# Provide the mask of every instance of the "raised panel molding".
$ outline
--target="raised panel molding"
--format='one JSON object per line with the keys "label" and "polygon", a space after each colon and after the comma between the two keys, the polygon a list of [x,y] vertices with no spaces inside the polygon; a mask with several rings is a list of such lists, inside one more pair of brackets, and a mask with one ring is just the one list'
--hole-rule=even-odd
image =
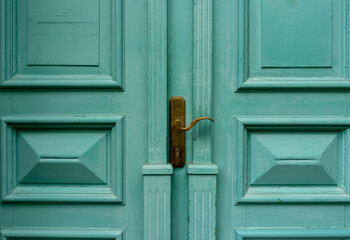
{"label": "raised panel molding", "polygon": [[79,228],[2,228],[0,231],[3,240],[12,239],[31,239],[35,238],[52,239],[58,240],[59,239],[92,239],[96,240],[108,239],[120,240],[124,239],[123,236],[123,230],[119,229],[111,229]]}
{"label": "raised panel molding", "polygon": [[189,196],[188,200],[189,216],[189,221],[188,225],[189,239],[193,240],[206,239],[216,239],[216,193],[217,181],[218,167],[214,164],[190,164],[188,167],[188,175],[189,179],[188,183],[189,189],[188,188]]}
{"label": "raised panel molding", "polygon": [[[235,0],[235,11],[237,17],[234,23],[235,31],[234,56],[234,67],[235,71],[234,82],[236,91],[254,91],[288,89],[350,89],[349,68],[349,55],[347,50],[349,46],[349,34],[347,30],[349,26],[349,4],[348,0],[326,1],[324,5],[315,0],[301,1],[298,5],[293,2],[271,0],[267,1],[251,1],[245,0],[241,1]],[[288,19],[293,18],[297,21],[283,23],[284,16]],[[312,5],[323,5],[316,11]],[[277,18],[282,20],[277,22],[273,20]]]}
{"label": "raised panel molding", "polygon": [[238,229],[234,230],[233,239],[236,240],[255,239],[253,240],[262,239],[277,239],[281,240],[294,239],[306,240],[304,239],[317,240],[325,239],[334,240],[345,240],[350,238],[350,229],[340,228],[311,228],[305,229],[301,228],[285,229],[281,228],[277,229],[277,228],[264,229],[260,228],[254,229]]}
{"label": "raised panel molding", "polygon": [[[188,178],[188,240],[211,239],[216,239],[216,195],[218,166],[213,162],[212,153],[211,122],[207,121],[202,121],[197,124],[193,131],[193,146],[192,144],[193,156],[192,163],[188,164],[187,168]],[[193,107],[194,111],[193,114],[194,118],[203,117],[212,117],[212,81],[213,38],[212,34],[213,20],[213,0],[194,0],[194,28],[193,76]]]}
{"label": "raised panel molding", "polygon": [[148,88],[149,92],[148,105],[149,103],[148,132],[148,147],[149,151],[148,158],[149,163],[167,163],[167,149],[168,119],[167,114],[168,110],[167,87],[167,5],[167,0],[148,0],[149,24],[148,28],[149,36],[149,42],[148,46],[149,60]]}
{"label": "raised panel molding", "polygon": [[250,202],[346,202],[350,202],[349,167],[347,163],[349,159],[348,150],[348,145],[350,134],[350,119],[346,118],[238,118],[234,118],[235,136],[235,145],[236,153],[234,159],[235,164],[234,195],[235,203]]}
{"label": "raised panel molding", "polygon": [[171,175],[173,171],[171,164],[147,164],[143,166],[144,184],[144,239],[151,240],[155,239],[170,240],[171,238]]}
{"label": "raised panel molding", "polygon": [[147,162],[142,169],[143,176],[144,226],[144,240],[152,240],[156,239],[171,240],[171,176],[173,172],[172,164],[168,164],[167,146],[168,124],[167,70],[167,0],[148,0],[148,84],[148,154]]}
{"label": "raised panel molding", "polygon": [[[194,0],[194,7],[194,72],[193,92],[194,100],[193,106],[194,112],[194,118],[203,117],[211,117],[212,113],[212,35],[212,24],[213,19],[212,12],[212,0]],[[200,121],[193,130],[193,163],[208,163],[212,162],[211,149],[211,122],[207,121]]]}
{"label": "raised panel molding", "polygon": [[[73,1],[52,1],[58,6],[41,4],[39,0],[26,0],[22,1],[8,0],[0,0],[1,31],[0,48],[1,88],[106,88],[123,89],[123,67],[124,63],[123,36],[124,21],[123,12],[123,0],[110,0],[106,1],[96,0],[90,0],[83,9]],[[31,4],[39,4],[42,8],[31,6]],[[45,51],[46,55],[39,51]],[[75,37],[71,39],[72,33]]]}
{"label": "raised panel molding", "polygon": [[13,115],[1,117],[1,136],[2,142],[1,146],[2,176],[2,201],[15,202],[110,202],[123,203],[124,199],[124,116],[40,116],[36,115],[24,116]]}

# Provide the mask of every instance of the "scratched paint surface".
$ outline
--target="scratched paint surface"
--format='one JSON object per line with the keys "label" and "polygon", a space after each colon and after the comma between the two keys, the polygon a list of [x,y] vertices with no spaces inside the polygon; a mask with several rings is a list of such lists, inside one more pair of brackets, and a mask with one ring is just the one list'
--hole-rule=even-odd
{"label": "scratched paint surface", "polygon": [[73,0],[75,1],[67,0],[58,1],[50,0],[33,0],[27,2],[27,23],[28,27],[27,36],[28,46],[27,51],[28,61],[28,65],[99,65],[99,13],[99,1],[93,0]]}
{"label": "scratched paint surface", "polygon": [[[332,29],[333,3],[329,0],[295,0],[291,1],[269,0],[265,0],[261,2],[261,26],[262,62],[263,67],[332,67],[332,45],[333,27]],[[258,17],[254,12],[252,18]]]}

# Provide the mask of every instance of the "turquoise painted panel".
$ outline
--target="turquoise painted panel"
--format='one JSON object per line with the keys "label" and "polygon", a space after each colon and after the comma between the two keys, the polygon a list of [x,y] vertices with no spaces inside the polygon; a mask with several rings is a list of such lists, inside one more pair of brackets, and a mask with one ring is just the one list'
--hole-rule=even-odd
{"label": "turquoise painted panel", "polygon": [[248,139],[249,143],[248,147],[249,155],[248,163],[249,163],[251,185],[271,185],[276,186],[299,185],[304,185],[308,186],[315,185],[336,185],[338,178],[338,163],[339,159],[338,154],[338,142],[340,137],[338,133],[316,132],[303,133],[291,132],[252,132],[249,133]]}
{"label": "turquoise painted panel", "polygon": [[263,68],[268,67],[294,67],[332,67],[333,53],[333,1],[325,0],[282,1],[276,0],[263,0],[261,8],[261,65]]}
{"label": "turquoise painted panel", "polygon": [[[236,91],[264,90],[269,89],[330,89],[346,89],[350,88],[348,65],[346,50],[348,42],[348,35],[345,30],[348,23],[346,19],[346,1],[341,0],[333,1],[302,0],[290,1],[267,0],[263,1],[246,1],[237,1],[237,18],[234,22],[236,39],[234,47],[235,71],[238,77],[234,80]],[[316,8],[313,6],[321,6]]]}
{"label": "turquoise painted panel", "polygon": [[213,94],[213,117],[216,121],[212,126],[212,157],[219,169],[217,177],[217,200],[216,239],[304,239],[349,239],[349,150],[349,65],[348,57],[349,37],[348,29],[349,21],[349,1],[337,0],[324,1],[298,0],[233,0],[213,0],[213,86],[211,90]]}
{"label": "turquoise painted panel", "polygon": [[3,88],[112,88],[123,89],[124,47],[123,41],[124,17],[123,0],[115,0],[101,1],[97,0],[81,1],[77,0],[71,1],[45,1],[35,0],[15,1],[11,0],[2,2],[3,7],[1,9],[4,19],[1,23],[5,31],[7,38],[3,35],[2,46],[3,61],[1,63],[4,69],[0,77]]}
{"label": "turquoise painted panel", "polygon": [[66,0],[57,2],[53,0],[49,1],[41,0],[32,0],[27,2],[27,58],[27,65],[99,65],[99,53],[100,11],[100,1],[93,0],[83,1],[72,1]]}
{"label": "turquoise painted panel", "polygon": [[[210,118],[212,115],[212,96],[211,92],[212,84],[212,34],[213,16],[212,12],[213,2],[212,0],[194,0],[194,18],[193,29],[194,33],[193,40],[194,47],[193,56],[193,63],[194,67],[193,76],[194,80],[193,81],[193,119],[205,116]],[[212,122],[207,121],[202,121],[197,124],[197,127],[193,129],[193,163],[208,163],[212,162],[211,157],[211,136],[210,131]]]}
{"label": "turquoise painted panel", "polygon": [[292,230],[293,229],[285,229],[262,229],[256,230],[258,229],[251,230],[245,229],[241,229],[234,231],[234,240],[238,240],[249,239],[253,240],[264,239],[271,239],[282,240],[286,239],[295,240],[299,239],[300,240],[308,239],[312,240],[323,239],[325,238],[335,240],[344,240],[349,239],[350,235],[349,229],[316,229],[318,228],[312,229],[301,229],[297,228]]}
{"label": "turquoise painted panel", "polygon": [[88,229],[84,228],[20,228],[1,228],[1,236],[5,239],[14,239],[18,240],[33,239],[39,238],[48,240],[49,239],[71,239],[69,240],[78,239],[88,239],[97,240],[106,239],[123,240],[123,231],[119,229],[112,229],[92,228]]}
{"label": "turquoise painted panel", "polygon": [[340,118],[245,118],[235,119],[235,142],[237,153],[235,160],[236,164],[236,175],[234,182],[237,202],[321,202],[330,201],[341,202],[350,200],[347,167],[348,158],[346,140],[349,136],[349,120]]}
{"label": "turquoise painted panel", "polygon": [[19,183],[31,183],[54,184],[106,184],[107,176],[107,163],[108,159],[107,154],[107,136],[108,132],[92,130],[88,131],[72,130],[68,131],[62,130],[58,131],[52,130],[17,130],[18,138],[17,148],[18,160],[18,175]]}
{"label": "turquoise painted panel", "polygon": [[[150,164],[148,165],[144,165],[142,170],[143,174],[143,182],[144,218],[144,232],[143,239],[146,240],[160,239],[169,240],[171,239],[171,192],[171,175],[173,171],[171,164]],[[183,194],[180,191],[179,194]]]}
{"label": "turquoise painted panel", "polygon": [[7,181],[3,181],[3,201],[85,201],[102,201],[123,202],[124,174],[123,166],[124,150],[124,122],[123,117],[115,116],[87,116],[83,118],[72,116],[8,116],[2,118],[2,149],[3,175]]}
{"label": "turquoise painted panel", "polygon": [[216,165],[212,164],[190,164],[188,167],[188,201],[189,207],[188,212],[188,239],[192,240],[203,239],[216,239],[216,199],[217,177],[218,169]]}
{"label": "turquoise painted panel", "polygon": [[148,3],[148,70],[148,87],[149,91],[148,100],[148,133],[148,162],[157,164],[160,163],[167,163],[167,145],[168,121],[167,74],[167,0],[150,0]]}
{"label": "turquoise painted panel", "polygon": [[[1,162],[0,179],[1,191],[0,214],[0,231],[2,239],[110,239],[142,239],[144,235],[142,165],[147,159],[147,110],[148,88],[147,84],[148,68],[147,16],[147,1],[139,0],[122,1],[118,0],[70,1],[0,0],[0,78],[1,82],[0,103],[0,116],[5,122],[1,131]],[[28,17],[37,13],[47,16],[34,21],[55,21],[56,17],[61,18],[85,21],[88,14],[88,21],[94,21],[97,13],[98,42],[89,34],[96,30],[92,25],[78,24],[80,28],[72,33],[75,24],[29,24]],[[63,51],[65,46],[69,49],[74,43],[74,36],[80,44],[74,50],[81,51],[74,57],[72,52],[59,56],[57,50]],[[37,41],[48,49],[50,44],[55,48],[40,53],[35,51]],[[57,39],[67,39],[64,43],[57,40],[47,41],[51,36],[50,30],[56,31]],[[65,16],[58,17],[57,14],[64,13],[71,9]],[[99,5],[98,9],[90,6]],[[33,50],[27,48],[28,43]],[[45,33],[42,37],[40,31]],[[55,5],[55,9],[49,9]]]}

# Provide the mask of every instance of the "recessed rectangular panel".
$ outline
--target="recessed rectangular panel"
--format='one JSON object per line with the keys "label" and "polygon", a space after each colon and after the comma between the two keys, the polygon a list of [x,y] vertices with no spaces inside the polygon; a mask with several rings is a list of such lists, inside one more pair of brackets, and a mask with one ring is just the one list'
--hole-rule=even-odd
{"label": "recessed rectangular panel", "polygon": [[98,0],[29,0],[27,8],[27,25],[28,23],[27,37],[28,41],[27,48],[27,65],[99,65],[99,16],[100,12]]}
{"label": "recessed rectangular panel", "polygon": [[123,89],[123,68],[124,56],[123,31],[124,27],[123,18],[123,0],[23,0],[19,1],[9,0],[2,9],[4,13],[4,20],[0,24],[5,33],[8,37],[4,38],[4,44],[0,45],[3,61],[1,62],[2,68],[11,69],[2,73],[0,87],[9,88],[109,88]]}
{"label": "recessed rectangular panel", "polygon": [[243,91],[249,90],[286,89],[335,89],[350,88],[350,82],[348,78],[348,69],[346,60],[346,45],[349,41],[346,31],[348,27],[346,4],[346,0],[259,0],[255,1],[243,0],[237,2],[237,23],[236,27],[237,49],[234,54],[237,62],[235,66],[237,74],[236,83],[236,90]]}
{"label": "recessed rectangular panel", "polygon": [[261,59],[262,63],[262,67],[332,67],[332,40],[333,36],[332,32],[333,18],[333,1],[329,0],[264,0],[261,1],[262,7],[262,21],[261,25],[262,39],[262,54]]}

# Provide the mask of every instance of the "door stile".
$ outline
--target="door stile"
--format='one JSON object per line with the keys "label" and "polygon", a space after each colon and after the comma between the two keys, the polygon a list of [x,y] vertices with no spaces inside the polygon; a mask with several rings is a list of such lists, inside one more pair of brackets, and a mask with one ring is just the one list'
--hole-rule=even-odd
{"label": "door stile", "polygon": [[170,203],[171,197],[171,177],[173,170],[171,165],[167,163],[167,137],[168,133],[167,108],[167,16],[167,0],[149,0],[148,3],[148,66],[148,90],[149,94],[148,105],[148,163],[144,165],[142,170],[144,185],[144,240],[153,240],[155,239],[170,240],[171,236],[171,229],[170,225],[171,215],[171,207]]}
{"label": "door stile", "polygon": [[[193,163],[189,164],[187,169],[189,178],[188,185],[189,194],[188,198],[189,204],[189,223],[188,227],[190,240],[205,239],[215,239],[216,231],[216,191],[218,168],[212,161],[212,147],[210,127],[211,123],[208,121],[201,121],[194,130],[193,137]],[[212,21],[213,17],[212,12],[212,0],[194,0],[194,50],[193,54],[194,64],[194,80],[193,84],[194,106],[194,118],[205,116],[212,117]]]}

